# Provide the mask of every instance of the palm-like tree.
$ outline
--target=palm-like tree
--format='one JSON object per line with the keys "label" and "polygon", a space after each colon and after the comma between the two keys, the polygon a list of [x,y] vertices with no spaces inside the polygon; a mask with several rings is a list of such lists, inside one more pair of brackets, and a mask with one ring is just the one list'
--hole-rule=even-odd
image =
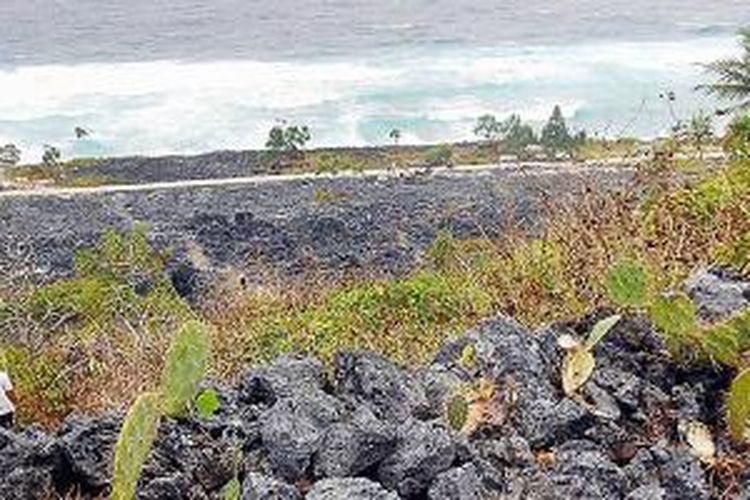
{"label": "palm-like tree", "polygon": [[723,59],[714,62],[706,65],[708,71],[716,75],[717,79],[714,83],[705,84],[697,87],[723,100],[733,102],[738,102],[723,112],[729,112],[750,110],[750,28],[740,30],[740,43],[744,52],[740,57]]}

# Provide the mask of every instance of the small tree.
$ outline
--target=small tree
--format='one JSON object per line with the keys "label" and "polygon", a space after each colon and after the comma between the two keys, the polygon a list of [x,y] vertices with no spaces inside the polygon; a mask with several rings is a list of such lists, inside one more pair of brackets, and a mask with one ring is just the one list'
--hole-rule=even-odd
{"label": "small tree", "polygon": [[712,119],[709,115],[701,112],[693,116],[688,123],[687,128],[687,135],[688,139],[698,151],[700,159],[703,159],[703,151],[705,146],[709,144],[714,135]]}
{"label": "small tree", "polygon": [[550,156],[553,156],[560,152],[569,152],[573,142],[569,133],[565,119],[559,106],[555,106],[552,115],[542,130],[541,139],[541,144]]}
{"label": "small tree", "polygon": [[402,135],[401,130],[396,128],[393,128],[389,133],[389,138],[393,141],[395,146],[398,146]]}
{"label": "small tree", "polygon": [[519,155],[523,153],[527,147],[537,142],[536,134],[531,126],[522,122],[520,116],[513,114],[500,126],[505,132],[503,140],[504,145],[506,150],[512,154]]}
{"label": "small tree", "polygon": [[0,148],[0,168],[6,167],[10,167],[14,166],[20,162],[21,155],[21,151],[18,147],[13,144],[8,144]]}
{"label": "small tree", "polygon": [[750,158],[750,115],[737,118],[730,124],[726,135],[723,141],[724,149],[736,158]]}
{"label": "small tree", "polygon": [[724,113],[738,111],[750,110],[750,29],[740,30],[740,45],[743,52],[739,57],[722,59],[706,65],[706,69],[718,79],[714,82],[697,87],[722,100],[734,103],[730,108],[722,111]]}
{"label": "small tree", "polygon": [[303,156],[303,150],[307,143],[311,138],[310,132],[307,126],[288,125],[286,121],[281,121],[270,130],[266,145],[272,159],[277,162],[281,159],[286,158],[294,159]]}
{"label": "small tree", "polygon": [[56,147],[48,145],[44,145],[44,152],[42,158],[42,162],[45,167],[53,168],[60,166],[61,154],[60,150]]}

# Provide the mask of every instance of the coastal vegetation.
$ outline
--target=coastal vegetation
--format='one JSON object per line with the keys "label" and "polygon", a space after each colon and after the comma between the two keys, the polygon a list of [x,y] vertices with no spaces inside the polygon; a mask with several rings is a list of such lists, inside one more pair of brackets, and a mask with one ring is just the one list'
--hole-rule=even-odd
{"label": "coastal vegetation", "polygon": [[[740,103],[731,107],[737,114],[721,141],[727,159],[719,167],[704,160],[705,147],[717,141],[711,118],[703,113],[676,125],[670,138],[647,144],[625,139],[612,143],[617,152],[650,147],[627,189],[607,193],[591,189],[583,198],[550,200],[544,208],[544,229],[533,234],[512,226],[501,236],[458,239],[448,230],[440,231],[414,270],[402,276],[387,278],[358,275],[347,278],[322,277],[216,296],[204,302],[190,303],[177,292],[167,270],[168,254],[151,247],[146,227],[138,226],[131,233],[106,232],[95,247],[77,252],[73,276],[45,283],[9,284],[0,291],[0,361],[15,379],[20,420],[55,427],[71,412],[101,412],[129,407],[116,447],[112,498],[131,498],[162,421],[192,415],[211,416],[221,405],[215,392],[198,392],[205,375],[229,381],[249,365],[268,362],[287,352],[314,356],[332,367],[339,350],[372,350],[409,367],[426,363],[448,342],[490,315],[506,314],[533,328],[584,317],[604,317],[588,328],[586,340],[558,338],[565,353],[559,367],[564,394],[575,398],[597,368],[596,348],[626,317],[645,322],[660,335],[675,366],[699,366],[732,378],[723,419],[728,435],[739,444],[745,439],[750,411],[750,310],[715,320],[705,320],[681,285],[698,269],[714,266],[746,278],[750,269],[750,117],[741,113],[750,90],[742,82],[747,58],[710,65],[720,81],[704,89]],[[451,166],[472,151],[486,161],[506,153],[520,155],[536,144],[551,158],[587,150],[600,155],[608,144],[571,133],[558,106],[539,135],[516,114],[502,121],[490,114],[480,117],[474,130],[481,144],[443,145],[426,150],[404,149],[430,166]],[[307,127],[283,123],[271,129],[267,145],[270,162],[310,162],[321,173],[334,173],[345,167],[365,170],[370,165],[353,153],[305,152],[311,133]],[[445,406],[445,419],[454,430],[471,434],[497,399],[496,387],[481,381],[452,395]],[[457,361],[468,372],[476,363],[477,351],[464,345]],[[339,200],[338,193],[320,188],[314,194],[316,203],[330,204]],[[62,169],[59,151],[50,148],[45,154],[45,168]],[[391,164],[402,161],[387,151]],[[747,32],[742,45],[750,53]],[[389,135],[396,144],[401,133]]]}

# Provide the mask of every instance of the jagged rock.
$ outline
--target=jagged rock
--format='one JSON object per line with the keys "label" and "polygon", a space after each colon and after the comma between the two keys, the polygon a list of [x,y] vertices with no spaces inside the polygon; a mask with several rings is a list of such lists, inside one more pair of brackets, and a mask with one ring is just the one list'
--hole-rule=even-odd
{"label": "jagged rock", "polygon": [[58,434],[58,442],[62,449],[66,460],[70,468],[70,474],[75,478],[82,491],[94,493],[101,492],[109,485],[112,470],[113,452],[121,426],[121,419],[113,416],[106,416],[102,418],[80,418],[74,417],[66,421]]}
{"label": "jagged rock", "polygon": [[191,488],[190,479],[181,473],[176,473],[168,476],[155,478],[139,489],[137,496],[137,500],[176,500],[186,498]]}
{"label": "jagged rock", "polygon": [[533,466],[535,463],[535,458],[527,441],[522,436],[502,436],[495,439],[486,439],[478,440],[473,443],[475,449],[478,455],[482,458],[490,461],[496,468],[501,469],[508,467],[517,468],[524,468]]}
{"label": "jagged rock", "polygon": [[399,497],[395,493],[387,491],[378,484],[372,481],[362,478],[346,478],[344,479],[325,479],[316,483],[313,488],[306,497],[307,500],[398,500]]}
{"label": "jagged rock", "polygon": [[660,485],[665,492],[664,499],[675,500],[702,500],[710,498],[709,487],[703,470],[698,460],[686,450],[666,446],[662,444],[658,444],[646,449],[640,450],[628,466],[624,468],[630,487],[635,489],[645,484]]}
{"label": "jagged rock", "polygon": [[378,418],[401,423],[411,417],[422,418],[429,416],[431,408],[423,387],[418,378],[382,356],[369,352],[344,352],[336,356],[336,373],[337,393],[357,403],[367,405]]}
{"label": "jagged rock", "polygon": [[481,481],[474,464],[467,464],[462,467],[450,469],[438,475],[429,488],[428,495],[431,500],[480,500],[483,498]]}
{"label": "jagged rock", "polygon": [[325,387],[326,381],[322,364],[315,358],[302,358],[291,356],[282,356],[269,366],[253,370],[244,377],[239,389],[239,399],[243,402],[249,404],[256,404],[260,403],[271,405],[278,399],[300,393],[319,392]]}
{"label": "jagged rock", "polygon": [[448,399],[468,383],[471,379],[465,379],[456,373],[457,369],[449,368],[440,364],[433,364],[421,372],[421,380],[425,389],[425,395],[426,395],[433,414],[438,415],[444,413],[445,404]]}
{"label": "jagged rock", "polygon": [[726,318],[745,309],[750,307],[750,281],[725,269],[713,268],[711,269],[702,269],[693,274],[685,283],[685,288],[688,294],[698,306],[699,315],[706,321],[714,321]]}
{"label": "jagged rock", "polygon": [[[220,436],[215,438],[201,428],[199,424],[189,421],[178,422],[164,419],[161,423],[158,437],[149,459],[144,467],[141,483],[146,488],[151,487],[151,482],[165,477],[173,478],[172,487],[178,487],[180,476],[185,478],[191,488],[196,487],[205,494],[217,491],[234,476],[234,466],[240,443],[225,441]],[[158,482],[155,488],[167,488],[167,484]]]}
{"label": "jagged rock", "polygon": [[664,500],[666,497],[666,491],[656,483],[652,483],[641,486],[630,492],[626,498],[626,500]]}
{"label": "jagged rock", "polygon": [[408,497],[422,493],[427,489],[431,481],[440,473],[448,469],[453,463],[456,456],[456,444],[447,430],[439,424],[432,422],[424,422],[411,419],[400,426],[399,431],[400,442],[395,453],[384,460],[378,470],[378,476],[383,485],[390,489],[396,490],[400,495]]}
{"label": "jagged rock", "polygon": [[271,477],[253,473],[250,473],[244,480],[241,500],[301,500],[302,497],[296,488],[289,484]]}
{"label": "jagged rock", "polygon": [[315,458],[315,472],[318,477],[336,477],[355,476],[377,464],[394,451],[397,443],[395,431],[391,426],[378,420],[366,408],[362,407],[354,412],[349,421],[333,424],[328,428],[320,445],[320,449]]}
{"label": "jagged rock", "polygon": [[340,402],[324,393],[319,391],[285,398],[278,401],[261,418],[261,433],[263,445],[267,451],[269,460],[276,473],[289,480],[298,480],[306,474],[312,463],[313,456],[319,449],[327,428],[341,419],[343,410]]}
{"label": "jagged rock", "polygon": [[53,441],[42,435],[24,435],[0,428],[0,498],[11,500],[20,500],[49,498],[54,497],[57,490],[64,490],[71,478],[61,477],[64,467],[60,451]]}

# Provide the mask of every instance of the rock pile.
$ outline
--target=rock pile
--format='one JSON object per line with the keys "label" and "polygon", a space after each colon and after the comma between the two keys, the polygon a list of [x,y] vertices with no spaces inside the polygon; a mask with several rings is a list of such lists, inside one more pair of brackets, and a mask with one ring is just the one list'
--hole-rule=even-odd
{"label": "rock pile", "polygon": [[[402,498],[439,500],[576,498],[581,499],[714,499],[728,484],[716,470],[700,462],[679,431],[683,422],[702,422],[711,428],[719,459],[739,457],[723,433],[722,396],[733,374],[717,372],[712,366],[685,368],[671,361],[660,338],[644,318],[626,317],[596,348],[597,369],[576,400],[563,395],[559,373],[563,353],[556,340],[562,333],[586,334],[598,317],[530,332],[510,319],[497,316],[444,347],[432,364],[410,371],[372,352],[345,352],[338,354],[330,377],[320,360],[286,356],[267,366],[251,370],[233,387],[215,385],[222,403],[214,418],[164,422],[139,486],[139,499],[220,499],[222,488],[236,476],[242,484],[242,499],[387,500]],[[114,445],[122,416],[111,415],[88,419],[73,418],[53,437],[31,430],[18,433],[0,430],[0,498],[32,499],[74,493],[86,499],[107,494]],[[446,401],[481,380],[493,387],[489,418],[480,418],[469,432],[454,430],[446,418]],[[750,494],[750,475],[739,468],[733,478],[737,495]]]}

